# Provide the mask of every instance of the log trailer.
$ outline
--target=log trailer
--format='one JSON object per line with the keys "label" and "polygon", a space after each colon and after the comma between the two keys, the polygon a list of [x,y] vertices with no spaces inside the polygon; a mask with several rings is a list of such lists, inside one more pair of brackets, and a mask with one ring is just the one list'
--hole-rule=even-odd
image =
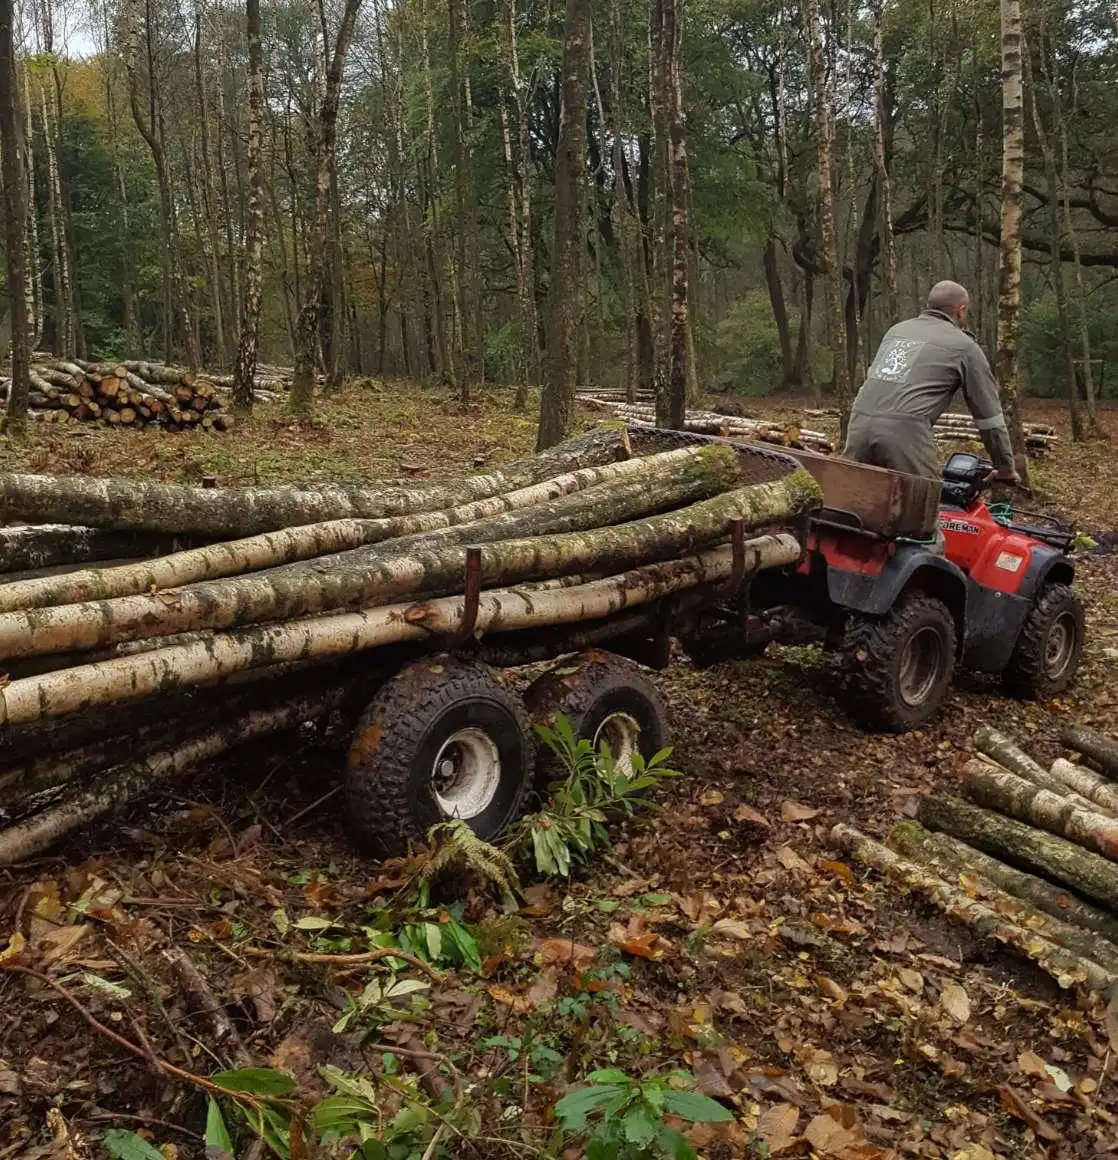
{"label": "log trailer", "polygon": [[[23,588],[0,584],[0,648],[8,658],[10,682],[0,688],[0,864],[15,862],[235,744],[318,719],[346,740],[345,809],[354,835],[379,856],[397,855],[441,818],[458,817],[489,838],[516,816],[547,762],[537,761],[534,725],[565,714],[577,736],[608,744],[617,761],[658,751],[668,738],[667,716],[647,670],[664,668],[678,647],[699,665],[758,654],[772,641],[818,641],[841,652],[849,710],[869,729],[904,730],[926,723],[938,712],[957,666],[999,674],[1017,694],[1050,697],[1075,680],[1084,622],[1072,581],[1071,530],[1053,521],[1028,521],[980,501],[987,465],[972,456],[953,456],[941,485],[804,451],[785,452],[713,436],[632,428],[625,439],[626,454],[682,456],[685,449],[712,447],[702,471],[733,469],[728,483],[697,480],[712,498],[615,528],[586,520],[591,501],[559,490],[529,539],[503,539],[492,529],[518,526],[516,512],[436,533],[446,547],[403,548],[346,571],[337,542],[305,548],[303,528],[162,556],[151,564],[158,582],[137,589],[134,568],[98,568]],[[154,525],[140,523],[110,485],[89,484],[74,522],[99,526],[109,538]],[[264,548],[313,565],[233,572]],[[315,524],[315,536],[367,534],[377,519]],[[24,512],[44,503],[42,483],[9,477],[7,501],[25,486]],[[510,670],[551,661],[524,692]],[[196,531],[204,531],[213,505],[190,493]],[[257,495],[243,497],[245,519],[269,520]],[[643,503],[639,478],[624,491],[628,504]],[[414,591],[404,604],[369,596]],[[270,610],[246,621],[250,597]],[[81,582],[85,604],[59,593]],[[597,528],[583,544],[571,527]],[[469,543],[485,523],[490,539]]]}

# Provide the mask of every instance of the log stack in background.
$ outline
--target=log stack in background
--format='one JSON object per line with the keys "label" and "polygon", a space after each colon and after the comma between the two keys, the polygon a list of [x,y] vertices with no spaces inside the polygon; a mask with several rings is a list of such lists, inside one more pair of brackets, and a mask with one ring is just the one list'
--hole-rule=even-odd
{"label": "log stack in background", "polygon": [[834,828],[833,839],[859,861],[927,899],[945,913],[1033,960],[1065,987],[1082,983],[1106,998],[1118,996],[1118,739],[1092,729],[1070,726],[1061,734],[1064,745],[1079,755],[1078,763],[1059,758],[1046,770],[1006,736],[986,726],[974,737],[980,755],[964,768],[963,795],[933,794],[921,800],[917,818],[895,826],[884,845],[845,825]]}
{"label": "log stack in background", "polygon": [[[500,648],[539,644],[540,634],[602,632],[638,617],[649,632],[662,596],[701,599],[702,585],[723,583],[734,571],[735,552],[727,540],[732,520],[746,528],[745,571],[794,563],[801,551],[797,537],[784,531],[819,502],[819,487],[789,456],[663,433],[603,429],[484,474],[415,486],[288,488],[195,488],[128,480],[0,474],[0,522],[40,525],[0,530],[0,624],[0,825],[0,865],[30,857],[63,835],[238,743],[332,711],[350,686],[333,667],[371,648],[437,652],[461,634],[501,633]],[[464,601],[467,569],[476,567],[481,591],[475,617]],[[236,696],[196,700],[233,684]],[[107,743],[116,734],[127,734],[127,745]],[[549,655],[571,650],[565,637]],[[365,658],[366,679],[377,668]]]}

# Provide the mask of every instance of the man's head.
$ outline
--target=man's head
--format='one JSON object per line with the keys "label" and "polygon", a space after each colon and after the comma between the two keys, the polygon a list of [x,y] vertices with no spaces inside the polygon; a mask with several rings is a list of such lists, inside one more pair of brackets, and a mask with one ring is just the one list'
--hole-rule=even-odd
{"label": "man's head", "polygon": [[938,311],[947,315],[958,327],[965,323],[969,305],[969,295],[965,287],[956,282],[944,280],[934,285],[929,293],[927,301],[927,309]]}

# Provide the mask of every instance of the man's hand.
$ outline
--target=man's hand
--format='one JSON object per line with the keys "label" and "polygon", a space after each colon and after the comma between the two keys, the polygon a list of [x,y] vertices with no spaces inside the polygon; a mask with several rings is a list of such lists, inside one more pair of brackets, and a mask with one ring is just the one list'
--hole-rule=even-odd
{"label": "man's hand", "polygon": [[1021,477],[1015,467],[1003,467],[992,470],[987,477],[986,482],[990,483],[995,482],[1003,482],[1016,486],[1020,486],[1022,482]]}

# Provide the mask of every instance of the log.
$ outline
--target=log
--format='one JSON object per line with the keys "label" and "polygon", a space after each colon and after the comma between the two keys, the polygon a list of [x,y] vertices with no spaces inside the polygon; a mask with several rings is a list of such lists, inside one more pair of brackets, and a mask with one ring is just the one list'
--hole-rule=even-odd
{"label": "log", "polygon": [[669,497],[668,503],[700,498],[736,484],[736,458],[726,448],[688,448],[570,472],[540,484],[442,511],[378,520],[344,520],[301,526],[163,556],[153,561],[112,569],[100,568],[0,587],[0,613],[125,596],[261,570],[401,537],[440,530],[539,505],[573,493],[586,491],[608,482],[645,477],[646,496]]}
{"label": "log", "polygon": [[48,525],[0,528],[0,573],[19,572],[98,560],[151,556],[180,551],[191,545],[191,538],[158,532],[121,532],[85,527],[54,524]]}
{"label": "log", "polygon": [[603,431],[574,439],[486,474],[472,475],[447,483],[408,488],[333,486],[319,489],[271,488],[205,489],[128,480],[106,480],[11,474],[0,474],[0,523],[70,523],[120,530],[173,531],[227,538],[232,531],[244,535],[341,518],[380,518],[441,509],[541,482],[560,473],[621,458],[622,440],[620,431]]}
{"label": "log", "polygon": [[1075,792],[1095,807],[1113,816],[1118,817],[1118,784],[1086,767],[1060,758],[1053,763],[1050,771],[1054,778]]}
{"label": "log", "polygon": [[931,833],[917,822],[907,821],[894,826],[888,838],[888,845],[902,854],[932,869],[947,881],[957,884],[969,895],[977,888],[986,902],[1001,914],[1069,949],[1094,959],[1110,971],[1118,973],[1118,918],[1091,906],[1051,883],[1014,869],[947,835]]}
{"label": "log", "polygon": [[979,751],[992,759],[995,764],[1051,792],[1067,798],[1082,808],[1089,809],[1096,808],[1092,802],[1052,774],[1027,754],[1009,737],[990,726],[983,726],[976,732],[975,739]]}
{"label": "log", "polygon": [[0,865],[11,865],[40,853],[68,834],[138,799],[153,789],[186,773],[203,761],[211,759],[241,743],[299,726],[302,722],[320,717],[341,701],[342,690],[334,688],[291,702],[253,712],[172,749],[160,750],[141,760],[120,765],[106,772],[89,786],[55,806],[0,831]]}
{"label": "log", "polygon": [[1098,811],[1084,809],[1068,799],[1011,773],[971,762],[966,767],[965,789],[968,795],[979,804],[1049,831],[1107,858],[1118,862],[1118,819]]}
{"label": "log", "polygon": [[[455,596],[418,604],[397,604],[366,611],[323,616],[211,635],[206,641],[76,667],[12,682],[0,690],[0,721],[12,725],[83,711],[94,706],[223,679],[242,670],[316,657],[345,656],[380,646],[418,640],[437,640],[458,630],[464,615],[464,597]],[[474,635],[598,619],[662,598],[667,594],[727,578],[732,566],[732,547],[725,545],[703,553],[637,568],[623,574],[577,586],[526,591],[513,587],[481,594]],[[787,565],[800,558],[799,540],[791,534],[762,536],[746,542],[746,572]]]}
{"label": "log", "polygon": [[1100,731],[1082,726],[1066,726],[1061,733],[1061,741],[1067,747],[1077,751],[1094,762],[1110,778],[1118,780],[1118,739]]}
{"label": "log", "polygon": [[255,1062],[224,1008],[216,999],[210,987],[193,962],[181,947],[173,944],[163,948],[161,954],[167,963],[180,991],[204,1025],[206,1042],[219,1052],[224,1060],[238,1068],[251,1068]]}
{"label": "log", "polygon": [[[731,519],[740,518],[750,530],[791,522],[818,503],[819,488],[806,471],[798,470],[782,481],[734,490],[668,513],[602,528],[603,515],[589,504],[590,491],[553,502],[559,526],[593,529],[542,536],[540,511],[530,510],[534,536],[505,540],[518,512],[442,535],[460,543],[429,547],[401,541],[254,574],[200,583],[168,592],[0,615],[0,657],[10,658],[92,648],[129,639],[203,629],[220,629],[347,608],[373,607],[418,592],[443,593],[461,588],[467,554],[462,541],[481,543],[481,584],[491,587],[590,570],[616,572],[645,563],[671,559],[724,536]],[[650,485],[636,481],[630,502],[648,505]],[[606,510],[617,509],[617,493],[606,485]]]}
{"label": "log", "polygon": [[948,916],[969,926],[981,937],[992,939],[1021,953],[1051,975],[1063,990],[1082,983],[1108,999],[1118,982],[1118,977],[1094,960],[1077,954],[1003,917],[992,907],[971,898],[930,871],[901,856],[850,826],[839,824],[832,829],[832,840],[860,863],[875,870],[929,901]]}
{"label": "log", "polygon": [[1067,840],[952,796],[936,794],[921,799],[917,819],[930,829],[946,832],[992,855],[1043,875],[1050,880],[1060,883],[1112,910],[1118,911],[1118,870],[1112,862]]}

